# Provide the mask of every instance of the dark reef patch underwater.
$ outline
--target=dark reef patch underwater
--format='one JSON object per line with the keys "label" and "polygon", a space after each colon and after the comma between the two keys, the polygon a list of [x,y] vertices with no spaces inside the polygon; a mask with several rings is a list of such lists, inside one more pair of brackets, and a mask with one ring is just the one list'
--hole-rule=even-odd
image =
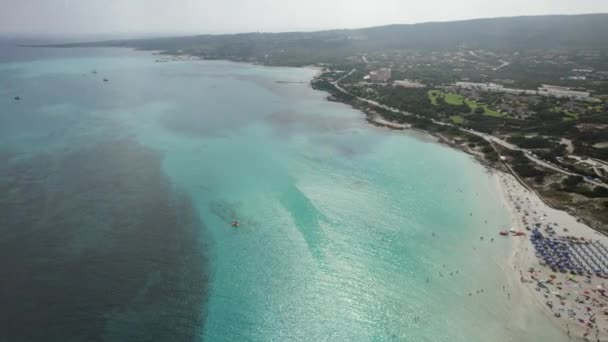
{"label": "dark reef patch underwater", "polygon": [[73,151],[16,158],[8,151],[0,151],[0,256],[2,261],[0,288],[0,341],[191,341],[200,336],[205,317],[205,304],[208,292],[208,271],[203,224],[189,198],[173,188],[162,171],[161,156],[131,140],[119,140]]}

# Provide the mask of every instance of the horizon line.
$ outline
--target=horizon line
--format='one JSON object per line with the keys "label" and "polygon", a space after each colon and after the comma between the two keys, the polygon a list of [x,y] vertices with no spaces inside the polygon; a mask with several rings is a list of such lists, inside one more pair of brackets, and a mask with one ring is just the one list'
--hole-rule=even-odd
{"label": "horizon line", "polygon": [[397,26],[410,26],[430,24],[450,23],[489,20],[522,18],[545,17],[566,17],[601,15],[608,15],[608,12],[593,12],[591,13],[561,14],[537,14],[510,16],[482,17],[463,19],[446,20],[424,21],[412,23],[393,23],[369,26],[365,26],[334,28],[306,29],[296,29],[274,30],[262,31],[264,30],[248,30],[230,32],[226,31],[222,32],[210,32],[206,33],[196,32],[115,32],[75,33],[15,32],[0,32],[0,37],[9,38],[70,38],[100,36],[111,37],[115,37],[120,40],[153,38],[168,38],[198,36],[218,36],[229,35],[252,34],[273,34],[296,33],[313,33],[335,31],[359,30],[384,27]]}

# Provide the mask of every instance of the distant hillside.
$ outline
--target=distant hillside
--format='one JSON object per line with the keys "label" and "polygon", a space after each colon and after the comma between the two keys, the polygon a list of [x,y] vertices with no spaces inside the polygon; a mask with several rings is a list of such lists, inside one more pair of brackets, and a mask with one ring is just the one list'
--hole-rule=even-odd
{"label": "distant hillside", "polygon": [[451,49],[462,47],[474,49],[589,49],[604,50],[608,48],[608,14],[566,15],[499,18],[404,25],[394,25],[360,29],[310,32],[272,33],[249,33],[225,35],[206,35],[182,37],[112,41],[78,44],[66,44],[62,47],[81,46],[121,46],[149,50],[159,50],[171,53],[182,52],[214,59],[250,60],[268,64],[299,65],[320,62],[330,62],[359,53],[406,49],[436,50]]}

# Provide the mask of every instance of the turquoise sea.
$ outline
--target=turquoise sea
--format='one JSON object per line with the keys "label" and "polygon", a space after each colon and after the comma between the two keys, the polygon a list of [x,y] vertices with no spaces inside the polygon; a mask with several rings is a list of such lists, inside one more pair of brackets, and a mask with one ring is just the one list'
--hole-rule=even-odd
{"label": "turquoise sea", "polygon": [[[345,105],[324,100],[327,94],[311,89],[308,82],[317,71],[305,68],[273,68],[219,61],[155,63],[152,53],[115,49],[30,49],[5,46],[0,54],[0,281],[0,341],[555,341],[565,340],[546,317],[519,296],[506,266],[511,241],[498,239],[497,231],[508,226],[509,219],[490,173],[468,155],[438,144],[421,133],[391,131],[366,124],[363,114]],[[233,220],[240,220],[240,228],[230,227]]]}

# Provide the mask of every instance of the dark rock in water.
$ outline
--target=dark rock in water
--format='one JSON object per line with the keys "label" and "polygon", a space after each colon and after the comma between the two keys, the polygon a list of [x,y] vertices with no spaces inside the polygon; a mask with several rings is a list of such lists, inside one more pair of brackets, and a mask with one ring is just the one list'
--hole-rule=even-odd
{"label": "dark rock in water", "polygon": [[0,266],[2,273],[0,289],[0,341],[191,341],[200,336],[207,293],[208,269],[205,253],[204,227],[189,198],[175,191],[163,173],[160,155],[131,141],[117,141],[59,155],[40,155],[25,159],[13,159],[5,152],[1,155],[0,166]]}

